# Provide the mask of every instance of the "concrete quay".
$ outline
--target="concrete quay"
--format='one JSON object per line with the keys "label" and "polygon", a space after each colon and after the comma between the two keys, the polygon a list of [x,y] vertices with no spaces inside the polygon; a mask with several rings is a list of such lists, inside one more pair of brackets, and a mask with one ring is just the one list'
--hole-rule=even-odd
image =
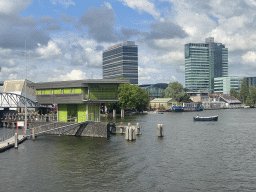
{"label": "concrete quay", "polygon": [[[5,151],[15,146],[15,136],[12,137],[2,142],[0,142],[0,153]],[[18,135],[18,144],[22,143],[23,142],[27,139],[27,137],[22,135]]]}

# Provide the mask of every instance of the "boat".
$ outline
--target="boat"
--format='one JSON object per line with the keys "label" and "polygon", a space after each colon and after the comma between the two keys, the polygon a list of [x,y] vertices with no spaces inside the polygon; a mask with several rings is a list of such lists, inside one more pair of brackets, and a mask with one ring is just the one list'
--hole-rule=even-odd
{"label": "boat", "polygon": [[193,117],[193,120],[196,121],[218,121],[218,115],[215,116],[203,117],[196,116],[198,117]]}
{"label": "boat", "polygon": [[174,113],[175,112],[188,112],[199,111],[203,111],[204,109],[204,107],[202,106],[188,107],[174,106],[172,108]]}
{"label": "boat", "polygon": [[173,112],[184,112],[184,107],[177,106],[173,106],[172,108]]}

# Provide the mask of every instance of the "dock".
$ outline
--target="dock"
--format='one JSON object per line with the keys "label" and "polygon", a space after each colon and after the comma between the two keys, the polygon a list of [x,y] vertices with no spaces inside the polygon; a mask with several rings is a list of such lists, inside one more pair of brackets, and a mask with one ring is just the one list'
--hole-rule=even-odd
{"label": "dock", "polygon": [[[5,151],[13,147],[14,147],[15,143],[15,136],[12,137],[2,142],[0,142],[0,153]],[[27,137],[22,135],[18,135],[18,144],[22,143],[23,142],[27,139]]]}

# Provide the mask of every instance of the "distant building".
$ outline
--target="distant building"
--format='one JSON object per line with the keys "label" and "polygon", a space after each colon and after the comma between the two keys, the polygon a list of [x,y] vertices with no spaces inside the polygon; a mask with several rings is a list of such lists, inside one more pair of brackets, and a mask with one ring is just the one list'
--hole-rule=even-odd
{"label": "distant building", "polygon": [[191,43],[185,44],[185,88],[189,90],[208,90],[212,92],[214,88],[214,78],[219,77],[228,77],[228,48],[225,48],[225,45],[218,43],[214,43],[214,37],[210,37],[205,39],[205,43]]}
{"label": "distant building", "polygon": [[168,84],[166,83],[159,83],[155,84],[150,84],[140,85],[138,86],[145,90],[147,90],[149,94],[149,98],[152,99],[158,98],[161,97],[162,93],[168,86]]}
{"label": "distant building", "polygon": [[124,78],[128,80],[133,84],[138,84],[138,46],[132,41],[128,41],[123,43],[122,43],[108,48],[107,50],[103,51],[103,79],[113,79]]}
{"label": "distant building", "polygon": [[231,76],[229,77],[222,77],[214,78],[214,93],[221,94],[230,94],[230,89],[234,88],[234,89],[238,91],[239,90],[238,77]]}
{"label": "distant building", "polygon": [[246,77],[247,79],[247,83],[248,87],[251,86],[256,86],[256,77]]}
{"label": "distant building", "polygon": [[190,99],[194,102],[204,102],[209,100],[209,92],[205,90],[202,90],[198,91],[189,91],[185,92],[190,96]]}
{"label": "distant building", "polygon": [[166,109],[170,109],[172,106],[172,98],[156,98],[151,101],[150,102],[150,106],[149,104],[150,109],[158,109],[162,107]]}

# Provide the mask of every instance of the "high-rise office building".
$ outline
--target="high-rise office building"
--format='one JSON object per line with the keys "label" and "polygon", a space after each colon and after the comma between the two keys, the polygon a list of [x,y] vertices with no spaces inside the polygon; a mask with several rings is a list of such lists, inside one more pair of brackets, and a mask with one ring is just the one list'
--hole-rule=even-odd
{"label": "high-rise office building", "polygon": [[214,37],[210,37],[205,39],[205,43],[191,43],[185,44],[185,88],[188,90],[209,90],[211,93],[214,89],[214,77],[228,77],[228,48],[225,48],[225,45],[218,43],[214,43]]}
{"label": "high-rise office building", "polygon": [[103,51],[103,79],[111,79],[124,78],[128,80],[133,84],[138,84],[138,46],[132,41],[128,41],[123,43],[122,43],[108,48],[107,50]]}

